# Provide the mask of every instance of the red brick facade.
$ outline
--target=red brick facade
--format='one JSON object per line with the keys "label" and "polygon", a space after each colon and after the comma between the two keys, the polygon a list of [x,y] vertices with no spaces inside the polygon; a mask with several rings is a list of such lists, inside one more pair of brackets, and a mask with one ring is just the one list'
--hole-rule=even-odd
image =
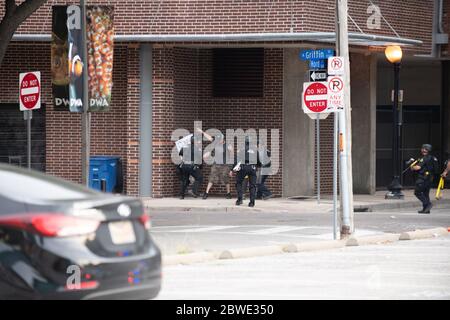
{"label": "red brick facade", "polygon": [[[222,0],[167,0],[163,1],[121,0],[98,0],[92,3],[98,4],[113,5],[115,9],[115,26],[117,34],[195,34],[228,33],[309,32],[322,31],[334,31],[334,0],[320,0],[316,1],[302,0],[236,0],[232,1]],[[406,1],[385,0],[373,2],[379,5],[381,12],[388,22],[402,37],[418,39],[424,41],[424,46],[418,50],[422,52],[429,52],[431,47],[432,11],[434,0],[410,0]],[[349,14],[358,26],[349,21],[349,30],[355,32],[359,32],[359,28],[366,33],[371,33],[396,36],[386,22],[382,21],[381,30],[371,30],[367,28],[369,0],[349,0]],[[51,28],[51,6],[59,4],[70,4],[74,1],[53,0],[48,2],[27,20],[19,29],[19,33],[39,33],[50,34]],[[3,6],[0,10],[0,17],[3,13]]]}
{"label": "red brick facade", "polygon": [[[153,178],[152,183],[153,196],[158,197],[175,195],[179,188],[170,155],[174,144],[169,137],[175,128],[185,128],[192,131],[194,120],[203,120],[203,128],[232,129],[279,129],[281,149],[283,134],[283,48],[266,47],[264,53],[264,96],[260,98],[213,98],[212,93],[212,50],[204,47],[192,48],[181,48],[172,43],[153,43],[152,114],[153,157],[151,165]],[[154,1],[130,0],[97,0],[95,4],[115,5],[115,34],[126,35],[249,33],[334,31],[334,0],[305,1],[279,0],[176,0]],[[115,51],[113,77],[112,112],[92,114],[92,132],[91,155],[118,155],[124,160],[125,191],[131,195],[139,195],[139,103],[140,97],[139,44],[117,43]],[[18,72],[37,70],[42,72],[43,103],[46,103],[46,172],[63,177],[80,183],[81,161],[80,114],[53,111],[50,72],[50,47],[48,43],[11,43],[0,70],[0,102],[17,102]],[[431,48],[433,0],[417,0],[401,1],[377,1],[383,15],[401,37],[423,40],[424,45],[413,49],[419,53],[429,53]],[[21,25],[17,33],[51,34],[51,5],[74,3],[72,1],[50,0]],[[349,0],[349,15],[365,33],[396,36],[383,20],[381,30],[367,30],[367,8],[370,3],[365,0]],[[278,174],[269,179],[269,186],[277,196],[282,194],[282,167],[280,150]],[[321,142],[331,145],[333,121],[330,117],[321,123]],[[331,170],[325,170],[321,183],[324,191],[331,191]],[[446,29],[450,29],[449,2],[445,1]],[[331,154],[323,152],[321,158],[323,163],[331,161]],[[349,19],[350,32],[359,32],[357,26]],[[205,181],[210,171],[207,166],[204,171]],[[0,17],[4,10],[3,5],[0,9]],[[224,192],[215,187],[214,192]]]}
{"label": "red brick facade", "polygon": [[[18,103],[18,78],[20,72],[41,70],[42,94],[41,102],[46,104],[45,114],[47,123],[46,130],[46,171],[51,174],[64,177],[75,182],[81,182],[81,118],[80,114],[58,111],[54,111],[52,102],[50,64],[50,46],[46,44],[11,44],[0,69],[1,74],[0,81],[0,103]],[[133,75],[127,71],[127,61],[133,61],[128,57],[127,46],[120,45],[116,47],[114,61],[114,72],[113,77],[114,85],[112,95],[112,111],[107,113],[93,113],[91,129],[92,138],[91,145],[91,155],[117,155],[126,160],[127,151],[127,132],[131,132],[133,126],[127,126],[126,118],[130,116],[133,106],[138,109],[139,96],[133,101],[138,101],[133,105],[129,96],[127,105],[127,89],[130,94],[130,86],[123,74]],[[137,192],[137,182],[134,187],[127,191],[131,192]],[[136,119],[136,115],[129,121],[132,122]],[[124,162],[126,173],[127,161]],[[132,179],[127,181],[132,184],[134,180]],[[138,78],[137,68],[135,74]]]}
{"label": "red brick facade", "polygon": [[[264,65],[264,98],[213,98],[212,93],[212,51],[207,49],[168,48],[156,46],[153,51],[153,196],[175,195],[179,189],[179,185],[175,175],[174,166],[171,160],[171,151],[175,144],[170,139],[172,131],[178,128],[184,128],[192,132],[195,120],[202,121],[204,130],[215,127],[225,133],[227,129],[278,129],[282,139],[282,67],[283,55],[281,49],[266,49]],[[281,169],[278,174],[270,179],[269,185],[277,195],[281,195]],[[203,169],[205,179],[209,174],[209,167]],[[215,188],[214,192],[222,191]]]}
{"label": "red brick facade", "polygon": [[[443,25],[444,31],[448,34],[450,34],[450,1],[444,1],[443,14]],[[443,46],[442,51],[442,55],[447,57],[450,56],[450,43],[445,46]]]}

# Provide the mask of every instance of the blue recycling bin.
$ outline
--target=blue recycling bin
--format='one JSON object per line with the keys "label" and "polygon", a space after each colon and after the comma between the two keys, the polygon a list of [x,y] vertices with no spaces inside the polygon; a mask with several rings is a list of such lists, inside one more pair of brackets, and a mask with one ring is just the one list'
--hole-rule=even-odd
{"label": "blue recycling bin", "polygon": [[120,158],[116,156],[90,156],[89,184],[90,188],[102,191],[109,192],[121,192],[118,187],[122,183],[119,180],[120,170],[121,172],[120,163]]}

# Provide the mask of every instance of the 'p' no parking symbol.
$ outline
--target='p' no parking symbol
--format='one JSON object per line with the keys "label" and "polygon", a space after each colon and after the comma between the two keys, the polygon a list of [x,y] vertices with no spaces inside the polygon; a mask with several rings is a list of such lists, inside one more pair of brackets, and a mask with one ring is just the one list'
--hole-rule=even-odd
{"label": "'p' no parking symbol", "polygon": [[342,77],[331,77],[328,81],[328,86],[330,91],[337,93],[341,92],[343,89],[344,85]]}

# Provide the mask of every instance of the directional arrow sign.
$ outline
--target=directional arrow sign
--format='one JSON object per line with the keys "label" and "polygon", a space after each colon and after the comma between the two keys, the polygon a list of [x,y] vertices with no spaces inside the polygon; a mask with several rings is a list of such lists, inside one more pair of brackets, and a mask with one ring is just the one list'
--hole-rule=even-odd
{"label": "directional arrow sign", "polygon": [[309,73],[310,77],[310,81],[312,82],[319,81],[327,81],[327,71],[325,70],[310,70]]}

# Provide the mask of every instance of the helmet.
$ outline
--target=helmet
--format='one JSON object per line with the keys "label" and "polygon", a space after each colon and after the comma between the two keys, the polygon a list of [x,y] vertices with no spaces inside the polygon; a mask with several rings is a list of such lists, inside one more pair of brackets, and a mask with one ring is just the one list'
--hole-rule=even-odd
{"label": "helmet", "polygon": [[424,149],[428,151],[429,152],[433,151],[432,150],[432,145],[428,144],[423,144],[422,147],[422,149]]}
{"label": "helmet", "polygon": [[224,136],[222,133],[218,133],[220,134],[216,135],[216,139],[219,141],[223,141],[225,137]]}

